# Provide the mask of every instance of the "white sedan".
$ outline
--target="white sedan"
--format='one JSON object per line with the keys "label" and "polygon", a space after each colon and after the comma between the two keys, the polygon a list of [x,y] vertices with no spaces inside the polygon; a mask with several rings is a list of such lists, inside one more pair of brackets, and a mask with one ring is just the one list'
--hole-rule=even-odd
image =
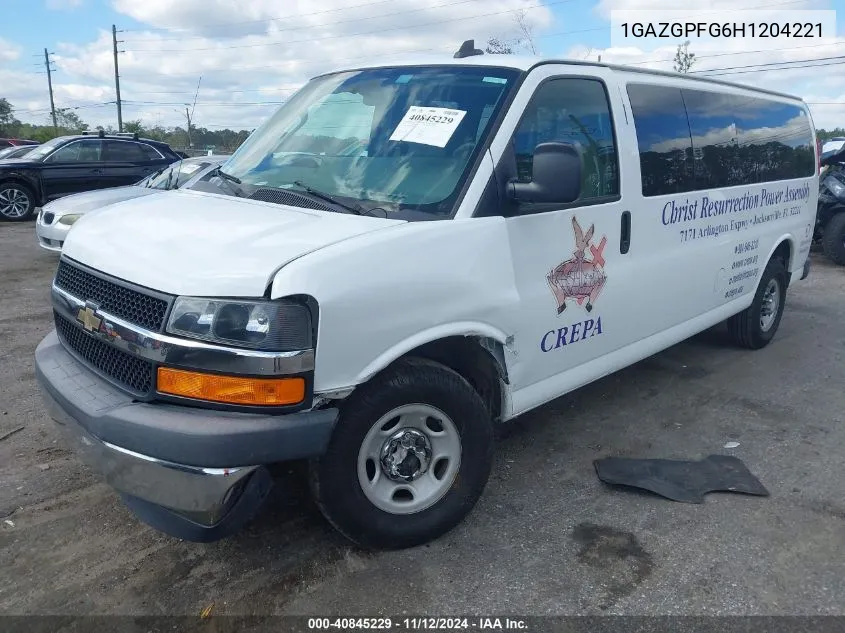
{"label": "white sedan", "polygon": [[213,155],[189,158],[176,162],[130,186],[109,188],[69,195],[50,202],[40,210],[36,223],[36,234],[40,245],[43,249],[60,252],[66,236],[75,221],[84,214],[119,202],[140,197],[164,190],[189,187],[208,173],[228,160],[228,155]]}

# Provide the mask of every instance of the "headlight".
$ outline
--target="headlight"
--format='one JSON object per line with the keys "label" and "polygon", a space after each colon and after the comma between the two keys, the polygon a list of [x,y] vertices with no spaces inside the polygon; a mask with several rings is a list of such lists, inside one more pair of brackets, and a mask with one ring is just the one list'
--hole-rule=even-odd
{"label": "headlight", "polygon": [[825,186],[836,196],[839,198],[845,198],[845,185],[835,177],[831,175],[826,178],[824,182]]}
{"label": "headlight", "polygon": [[310,310],[304,305],[287,301],[247,301],[183,297],[177,297],[167,324],[167,331],[172,334],[228,345],[271,351],[294,351],[312,348],[312,334]]}
{"label": "headlight", "polygon": [[59,217],[58,223],[67,225],[71,225],[78,220],[81,216],[81,214],[68,214]]}

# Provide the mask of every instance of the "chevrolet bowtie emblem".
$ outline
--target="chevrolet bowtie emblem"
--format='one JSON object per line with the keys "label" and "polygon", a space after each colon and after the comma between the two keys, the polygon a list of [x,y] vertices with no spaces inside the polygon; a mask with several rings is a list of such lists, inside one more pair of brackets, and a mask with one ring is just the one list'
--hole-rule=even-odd
{"label": "chevrolet bowtie emblem", "polygon": [[88,305],[80,308],[77,314],[77,319],[82,323],[83,327],[86,331],[92,332],[99,329],[101,319],[95,315],[95,309]]}

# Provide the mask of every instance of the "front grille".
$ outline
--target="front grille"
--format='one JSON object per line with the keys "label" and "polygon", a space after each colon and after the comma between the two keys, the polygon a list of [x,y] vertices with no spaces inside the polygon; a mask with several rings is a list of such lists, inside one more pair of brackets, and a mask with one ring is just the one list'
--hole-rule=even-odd
{"label": "front grille", "polygon": [[54,312],[55,324],[60,338],[65,345],[87,363],[122,386],[140,395],[149,394],[153,387],[154,365],[150,362],[133,356],[88,335],[60,314]]}
{"label": "front grille", "polygon": [[45,213],[43,217],[43,222],[45,225],[49,225],[53,223],[54,217],[54,213]]}
{"label": "front grille", "polygon": [[145,294],[93,275],[61,260],[56,276],[56,286],[83,301],[89,300],[97,303],[102,310],[136,325],[155,332],[161,331],[168,308],[168,302],[163,299]]}

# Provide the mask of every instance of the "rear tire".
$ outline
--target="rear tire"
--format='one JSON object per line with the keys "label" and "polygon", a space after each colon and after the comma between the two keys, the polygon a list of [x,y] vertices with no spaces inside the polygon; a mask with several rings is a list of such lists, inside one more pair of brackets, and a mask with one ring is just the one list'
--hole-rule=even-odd
{"label": "rear tire", "polygon": [[462,522],[474,507],[488,481],[493,459],[493,428],[491,416],[480,396],[462,376],[442,364],[419,358],[410,358],[399,361],[352,394],[343,405],[338,422],[325,454],[310,464],[310,480],[313,497],[327,520],[348,539],[367,549],[400,549],[420,545],[440,537]]}
{"label": "rear tire", "polygon": [[771,341],[779,327],[785,304],[788,275],[784,262],[778,258],[772,258],[765,268],[751,305],[745,310],[728,319],[728,329],[735,343],[743,347],[754,350],[763,348]]}
{"label": "rear tire", "polygon": [[7,221],[20,222],[30,220],[36,207],[34,194],[31,189],[27,186],[17,182],[0,183],[0,219]]}
{"label": "rear tire", "polygon": [[832,261],[839,265],[845,265],[845,211],[841,211],[830,219],[823,232],[822,239],[822,246],[824,254]]}

